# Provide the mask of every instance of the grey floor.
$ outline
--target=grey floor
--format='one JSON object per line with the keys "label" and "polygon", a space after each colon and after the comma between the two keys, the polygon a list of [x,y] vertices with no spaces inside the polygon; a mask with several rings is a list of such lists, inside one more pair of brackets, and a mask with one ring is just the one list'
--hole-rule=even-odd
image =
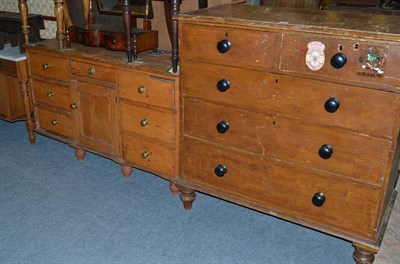
{"label": "grey floor", "polygon": [[341,264],[354,263],[352,258],[353,248],[349,242],[263,214],[207,195],[199,194],[191,211],[184,211],[178,197],[171,195],[168,189],[168,182],[154,175],[136,169],[130,179],[123,178],[118,164],[93,154],[88,154],[85,161],[77,161],[74,156],[74,150],[63,143],[38,135],[36,145],[29,145],[24,122],[11,123],[0,121],[0,264],[21,263],[37,264],[56,263],[194,263],[223,263],[318,264]]}

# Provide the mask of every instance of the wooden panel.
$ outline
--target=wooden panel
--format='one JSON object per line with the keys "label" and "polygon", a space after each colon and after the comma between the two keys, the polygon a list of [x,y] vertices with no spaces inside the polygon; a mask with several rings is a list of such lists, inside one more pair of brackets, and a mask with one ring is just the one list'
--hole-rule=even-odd
{"label": "wooden panel", "polygon": [[65,137],[72,138],[74,137],[73,126],[71,117],[69,115],[47,110],[47,109],[36,107],[36,111],[35,116],[37,121],[36,122],[37,128],[40,128],[52,133],[54,133]]}
{"label": "wooden panel", "polygon": [[[23,119],[25,115],[25,111],[23,106],[22,97],[22,93],[20,85],[16,76],[18,72],[15,72],[10,76],[6,70],[7,74],[0,72],[0,118],[10,121],[14,121],[16,120]],[[7,70],[11,70],[11,68],[7,67]],[[13,62],[13,63],[15,67],[15,62]]]}
{"label": "wooden panel", "polygon": [[89,149],[113,156],[119,156],[119,134],[118,121],[119,117],[116,105],[116,90],[101,86],[73,80],[70,86],[71,91],[70,95],[72,104],[76,104],[76,109],[72,110],[76,140],[80,145],[88,147]]}
{"label": "wooden panel", "polygon": [[[400,87],[400,76],[398,72],[397,66],[400,59],[400,46],[390,45],[371,42],[362,42],[358,40],[345,40],[337,38],[332,38],[300,34],[285,34],[283,38],[283,47],[281,65],[281,70],[299,73],[320,78],[323,76],[344,82],[353,81],[361,84],[364,83],[379,85],[388,85],[396,87]],[[310,70],[305,63],[306,53],[308,50],[307,45],[314,40],[323,43],[325,47],[324,53],[325,55],[325,61],[324,65],[320,70],[314,71]],[[379,60],[384,60],[384,63],[379,68],[384,72],[381,74],[371,69],[364,69],[363,66],[367,63],[369,50],[372,56],[380,57],[371,64],[377,65]],[[341,68],[337,69],[331,66],[331,58],[338,53],[342,53],[346,56],[347,60],[346,64]]]}
{"label": "wooden panel", "polygon": [[0,59],[0,73],[2,73],[10,75],[17,77],[17,70],[16,63],[17,62],[3,59]]}
{"label": "wooden panel", "polygon": [[[204,26],[183,24],[180,34],[186,37],[180,39],[180,55],[183,57],[226,65],[241,67],[255,67],[259,69],[272,69],[276,68],[277,62],[279,57],[278,46],[278,34],[269,32],[236,29],[213,26]],[[220,53],[217,49],[217,43],[223,40],[229,40],[231,44],[231,48],[225,53]]]}
{"label": "wooden panel", "polygon": [[60,57],[51,56],[47,54],[38,53],[32,52],[28,52],[30,74],[36,75],[48,78],[53,79],[64,81],[68,81],[67,60]]}
{"label": "wooden panel", "polygon": [[174,97],[174,80],[161,78],[136,71],[127,71],[120,70],[118,73],[118,79],[119,97],[133,100],[137,102],[143,103],[163,108],[174,109],[175,102]]}
{"label": "wooden panel", "polygon": [[[336,178],[322,172],[304,169],[269,159],[262,159],[258,156],[241,153],[226,149],[219,145],[208,145],[202,142],[188,138],[184,138],[183,161],[183,169],[182,178],[216,190],[219,192],[234,195],[259,204],[303,218],[327,224],[349,232],[374,238],[376,231],[378,216],[376,205],[379,201],[380,191],[345,179]],[[312,198],[317,191],[323,193],[327,199],[321,208],[313,205]],[[220,164],[226,165],[227,173],[222,177],[215,176],[214,169]]]}
{"label": "wooden panel", "polygon": [[[196,100],[186,98],[184,104],[185,113],[184,117],[184,134],[194,136],[256,153],[294,162],[306,167],[317,168],[328,172],[341,174],[370,183],[382,185],[385,181],[382,177],[387,169],[382,165],[387,164],[391,147],[391,142],[386,140],[380,140],[363,135],[359,135],[338,130],[316,126],[305,123],[292,121],[275,116],[268,116],[263,114],[232,108],[228,108]],[[325,144],[329,144],[333,149],[333,155],[328,159],[323,159],[318,154],[320,147]],[[217,131],[216,126],[220,121],[226,121],[229,125],[228,131],[222,134]]]}
{"label": "wooden panel", "polygon": [[[128,164],[130,163],[138,167],[155,173],[159,173],[161,176],[169,178],[174,176],[175,167],[175,163],[174,152],[173,148],[168,147],[157,142],[150,141],[141,139],[137,136],[128,133],[124,133],[122,137],[123,158]],[[143,156],[148,152],[148,156]]]}
{"label": "wooden panel", "polygon": [[31,82],[32,86],[32,90],[35,102],[41,104],[57,108],[58,109],[66,111],[70,111],[70,104],[69,91],[68,87],[61,86],[56,84],[41,81],[33,80]]}
{"label": "wooden panel", "polygon": [[120,104],[120,122],[122,130],[136,133],[159,140],[168,144],[173,145],[175,137],[175,129],[174,122],[175,118],[174,113],[168,110],[151,108],[145,105],[138,105],[134,104],[129,101],[124,100]]}
{"label": "wooden panel", "polygon": [[[201,63],[184,60],[182,67],[183,95],[210,100],[221,103],[273,114],[286,115],[314,123],[331,126],[336,126],[359,131],[364,133],[385,136],[391,138],[394,122],[399,96],[395,94],[351,86],[300,78],[260,73],[260,72]],[[340,100],[340,108],[334,113],[327,112],[324,107],[327,100],[334,97]],[[223,93],[217,89],[217,82],[223,79],[229,80],[230,88]]]}
{"label": "wooden panel", "polygon": [[75,61],[70,61],[70,70],[72,75],[75,75],[93,79],[114,83],[116,82],[116,72],[115,68],[111,68],[102,66],[95,64],[85,62]]}

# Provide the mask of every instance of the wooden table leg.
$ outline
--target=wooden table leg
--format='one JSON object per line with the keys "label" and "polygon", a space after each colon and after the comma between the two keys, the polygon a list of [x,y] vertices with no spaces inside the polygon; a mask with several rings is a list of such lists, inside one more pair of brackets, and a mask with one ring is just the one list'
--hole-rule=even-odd
{"label": "wooden table leg", "polygon": [[29,39],[30,27],[28,24],[28,8],[26,0],[19,0],[19,10],[21,18],[22,27],[22,31],[24,38],[24,43],[27,44],[29,43]]}
{"label": "wooden table leg", "polygon": [[62,50],[64,49],[65,32],[64,19],[64,1],[62,0],[54,0],[54,11],[56,19],[57,25],[57,27],[56,38],[59,44],[59,49]]}

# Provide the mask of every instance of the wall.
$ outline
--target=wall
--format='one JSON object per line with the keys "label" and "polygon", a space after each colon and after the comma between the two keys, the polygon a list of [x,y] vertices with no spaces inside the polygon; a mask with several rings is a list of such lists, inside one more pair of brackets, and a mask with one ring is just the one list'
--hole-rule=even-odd
{"label": "wall", "polygon": [[[153,1],[153,5],[155,17],[152,21],[153,29],[158,30],[159,32],[159,46],[161,49],[170,50],[171,46],[165,21],[164,10],[164,5],[162,1]],[[28,5],[29,13],[34,14],[39,14],[54,17],[54,0],[27,0]],[[45,21],[46,29],[41,31],[41,38],[55,38],[56,27],[56,23],[53,21]],[[18,0],[0,0],[0,10],[4,11],[19,12],[18,7]],[[181,12],[184,12],[197,9],[198,7],[198,0],[183,0],[181,7]],[[209,0],[209,7],[221,4],[230,2],[230,0]]]}

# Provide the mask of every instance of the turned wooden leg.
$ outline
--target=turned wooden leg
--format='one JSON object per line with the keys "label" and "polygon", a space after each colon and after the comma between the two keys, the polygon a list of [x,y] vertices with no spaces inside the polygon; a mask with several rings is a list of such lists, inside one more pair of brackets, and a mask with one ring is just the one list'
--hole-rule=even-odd
{"label": "turned wooden leg", "polygon": [[75,155],[78,160],[84,160],[86,154],[85,150],[81,149],[76,149],[75,151]]}
{"label": "turned wooden leg", "polygon": [[35,144],[35,137],[34,132],[35,128],[35,124],[32,118],[33,112],[32,113],[31,101],[28,83],[27,67],[25,63],[23,64],[19,64],[20,69],[18,72],[19,76],[18,81],[21,88],[22,97],[23,99],[23,104],[25,112],[26,122],[26,128],[29,136],[29,140],[31,144]]}
{"label": "turned wooden leg", "polygon": [[371,251],[355,246],[355,250],[353,256],[354,259],[357,264],[372,264],[375,258],[375,252]]}
{"label": "turned wooden leg", "polygon": [[180,189],[175,185],[174,181],[170,181],[169,188],[172,194],[174,195],[178,195],[180,191]]}
{"label": "turned wooden leg", "polygon": [[193,189],[185,188],[187,187],[180,186],[180,199],[183,203],[184,207],[185,210],[189,210],[192,208],[192,204],[196,197],[195,191]]}
{"label": "turned wooden leg", "polygon": [[133,170],[131,166],[121,165],[121,171],[124,177],[130,177]]}

